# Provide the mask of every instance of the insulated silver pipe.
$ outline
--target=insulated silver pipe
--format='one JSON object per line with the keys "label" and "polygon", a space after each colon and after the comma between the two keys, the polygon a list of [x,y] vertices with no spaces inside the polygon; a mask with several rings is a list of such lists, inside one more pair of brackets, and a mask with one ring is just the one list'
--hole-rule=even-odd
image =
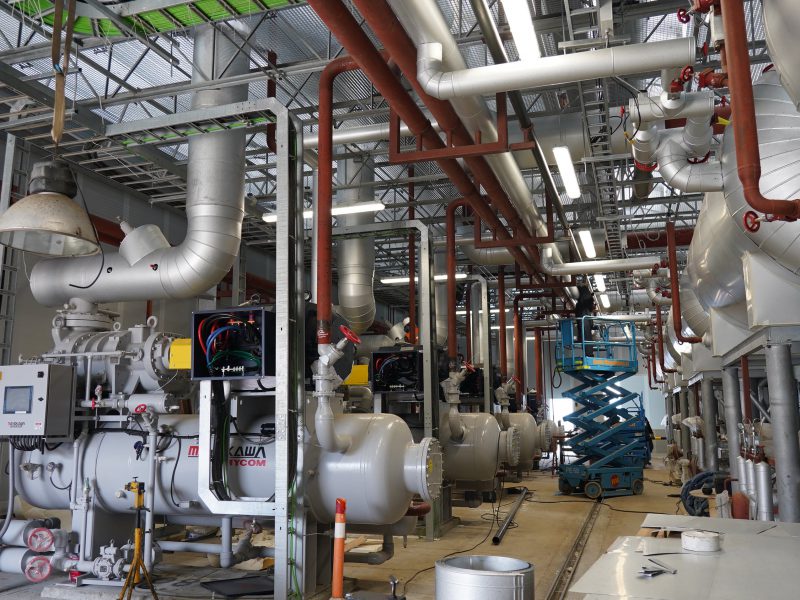
{"label": "insulated silver pipe", "polygon": [[716,398],[714,397],[713,384],[712,380],[708,378],[703,378],[701,385],[702,408],[704,423],[704,435],[705,465],[707,470],[716,472],[719,468],[718,457],[718,450],[717,431],[716,424],[718,411]]}
{"label": "insulated silver pipe", "polygon": [[798,443],[798,412],[797,393],[791,357],[791,345],[767,345],[765,350],[768,383],[770,392],[770,402],[777,482],[778,507],[780,520],[784,522],[800,522],[800,494],[798,488],[800,484],[800,447]]}
{"label": "insulated silver pipe", "polygon": [[689,428],[682,423],[689,415],[688,400],[687,387],[681,386],[679,393],[680,412],[681,422],[680,426],[681,430],[681,446],[684,458],[689,458],[691,454],[691,436]]}
{"label": "insulated silver pipe", "polygon": [[[355,237],[346,239],[340,238],[337,242],[336,265],[338,277],[338,286],[339,312],[348,322],[350,327],[358,334],[364,333],[373,323],[376,312],[376,305],[373,290],[374,279],[375,241],[373,237]],[[365,157],[361,156],[338,162],[337,175],[339,182],[345,184],[374,182],[374,170]],[[337,206],[352,205],[374,201],[374,191],[372,187],[361,187],[352,189],[340,190],[337,194]],[[336,217],[341,226],[355,226],[371,224],[374,220],[374,212],[365,212]]]}
{"label": "insulated silver pipe", "polygon": [[[30,280],[31,290],[38,303],[48,306],[61,306],[76,297],[93,303],[171,298],[190,298],[202,294],[222,280],[238,255],[244,211],[244,174],[246,135],[244,128],[188,137],[187,230],[185,239],[177,246],[157,249],[131,266],[119,253],[107,253],[103,256],[42,260],[32,269]],[[210,24],[195,29],[193,83],[242,74],[249,71],[249,56]],[[199,109],[247,100],[248,89],[246,85],[204,89],[192,94],[192,108]],[[247,37],[246,25],[237,21],[222,27],[234,27],[240,37]]]}
{"label": "insulated silver pipe", "polygon": [[585,80],[628,75],[659,70],[666,67],[681,67],[695,63],[695,41],[689,37],[673,40],[609,48],[587,52],[544,57],[533,61],[518,61],[482,67],[445,72],[442,65],[443,53],[442,45],[437,43],[422,44],[418,47],[417,74],[418,80],[428,94],[439,99],[445,99],[564,84]]}
{"label": "insulated silver pipe", "polygon": [[637,269],[652,268],[659,260],[651,256],[643,256],[630,258],[596,260],[565,263],[554,263],[542,264],[542,271],[548,275],[557,276],[562,276],[611,272],[626,271]]}
{"label": "insulated silver pipe", "polygon": [[771,475],[771,466],[766,462],[760,462],[755,465],[755,483],[758,506],[758,521],[774,521],[773,489]]}
{"label": "insulated silver pipe", "polygon": [[728,446],[729,460],[732,472],[735,459],[740,456],[741,448],[739,434],[739,425],[742,419],[740,390],[738,368],[734,367],[727,367],[722,370],[722,380],[724,408]]}

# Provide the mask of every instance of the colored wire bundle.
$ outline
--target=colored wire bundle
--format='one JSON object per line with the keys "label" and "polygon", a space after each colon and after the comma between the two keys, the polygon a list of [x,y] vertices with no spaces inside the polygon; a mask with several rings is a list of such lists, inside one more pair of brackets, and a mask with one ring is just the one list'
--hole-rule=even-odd
{"label": "colored wire bundle", "polygon": [[209,372],[224,372],[228,369],[233,368],[240,370],[242,374],[259,370],[262,363],[260,352],[261,333],[258,327],[252,320],[245,320],[238,316],[231,313],[220,313],[206,318],[199,322],[197,329],[197,337],[198,343],[204,355]]}

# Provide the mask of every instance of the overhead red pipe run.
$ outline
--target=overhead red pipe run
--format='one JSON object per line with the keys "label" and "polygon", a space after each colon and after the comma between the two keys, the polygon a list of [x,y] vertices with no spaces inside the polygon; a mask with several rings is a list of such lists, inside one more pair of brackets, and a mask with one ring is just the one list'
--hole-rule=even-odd
{"label": "overhead red pipe run", "polygon": [[[637,232],[627,234],[627,245],[629,249],[659,248],[663,248],[667,247],[667,237],[665,232]],[[688,246],[692,241],[694,230],[693,228],[680,228],[675,231],[677,246]]]}
{"label": "overhead red pipe run", "polygon": [[[421,137],[425,147],[442,149],[445,145],[432,128],[431,124],[399,81],[348,10],[340,2],[333,0],[309,0],[310,4],[335,36],[344,46],[384,98],[391,102],[394,109],[415,135]],[[499,239],[509,239],[511,236],[494,213],[482,199],[476,187],[459,163],[451,158],[435,161],[461,194],[470,201],[470,205],[491,228],[495,229]],[[527,272],[532,274],[538,272],[530,259],[519,248],[510,248],[512,255]],[[330,129],[324,130],[320,121],[320,149],[332,134]],[[320,269],[318,264],[318,282],[322,276],[329,275],[330,270]],[[321,283],[330,289],[330,281]],[[329,207],[331,199],[326,199]],[[320,296],[318,283],[318,301]],[[327,248],[328,258],[331,253]]]}
{"label": "overhead red pipe run", "polygon": [[664,354],[663,331],[661,312],[659,307],[656,307],[656,323],[659,352],[659,362],[663,373],[673,373],[677,371],[676,369],[666,369],[664,362]]}
{"label": "overhead red pipe run", "polygon": [[[677,256],[675,238],[675,227],[674,222],[670,221],[667,224],[666,229],[670,278],[670,283],[672,295],[672,302],[671,306],[674,330],[678,341],[685,343],[701,343],[703,338],[696,336],[684,336],[682,333],[682,320],[680,304],[680,290],[677,269]],[[659,315],[661,311],[657,311]]]}
{"label": "overhead red pipe run", "polygon": [[[385,0],[354,0],[355,6],[403,73],[406,79],[437,121],[440,127],[447,132],[456,145],[465,145],[472,144],[473,140],[449,102],[433,98],[425,93],[416,76],[416,47]],[[484,158],[475,156],[463,159],[478,182],[486,191],[492,203],[505,217],[510,228],[528,237],[530,233]],[[534,272],[529,268],[530,262],[520,260],[516,252],[518,248],[511,246],[510,250],[520,264],[528,273],[533,274],[541,270],[537,268]],[[524,246],[534,264],[539,265],[539,252],[537,246]],[[496,232],[500,240],[508,239],[490,223],[489,224]],[[312,5],[316,6],[320,0],[316,0]]]}
{"label": "overhead red pipe run", "polygon": [[727,60],[729,85],[733,115],[732,121],[737,161],[737,169],[746,201],[755,211],[784,220],[794,220],[800,217],[800,199],[784,200],[769,199],[763,196],[760,190],[761,166],[750,65],[749,50],[743,0],[721,0],[722,15],[725,34],[725,47]]}

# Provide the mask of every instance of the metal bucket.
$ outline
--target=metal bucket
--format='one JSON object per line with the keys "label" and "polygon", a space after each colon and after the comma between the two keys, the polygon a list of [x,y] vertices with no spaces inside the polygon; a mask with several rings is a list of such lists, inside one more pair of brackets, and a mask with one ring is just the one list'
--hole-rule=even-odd
{"label": "metal bucket", "polygon": [[525,561],[509,557],[472,555],[449,558],[435,562],[435,573],[436,579],[435,600],[534,600],[534,580],[533,565]]}

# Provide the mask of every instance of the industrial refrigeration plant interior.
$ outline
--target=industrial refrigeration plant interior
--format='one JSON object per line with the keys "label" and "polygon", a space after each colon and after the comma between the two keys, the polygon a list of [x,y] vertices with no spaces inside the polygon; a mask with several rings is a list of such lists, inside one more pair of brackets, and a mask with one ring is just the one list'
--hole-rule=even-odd
{"label": "industrial refrigeration plant interior", "polygon": [[800,4],[797,0],[0,0],[0,598],[85,600],[245,598],[364,600],[711,600],[797,598],[800,585],[800,134]]}

